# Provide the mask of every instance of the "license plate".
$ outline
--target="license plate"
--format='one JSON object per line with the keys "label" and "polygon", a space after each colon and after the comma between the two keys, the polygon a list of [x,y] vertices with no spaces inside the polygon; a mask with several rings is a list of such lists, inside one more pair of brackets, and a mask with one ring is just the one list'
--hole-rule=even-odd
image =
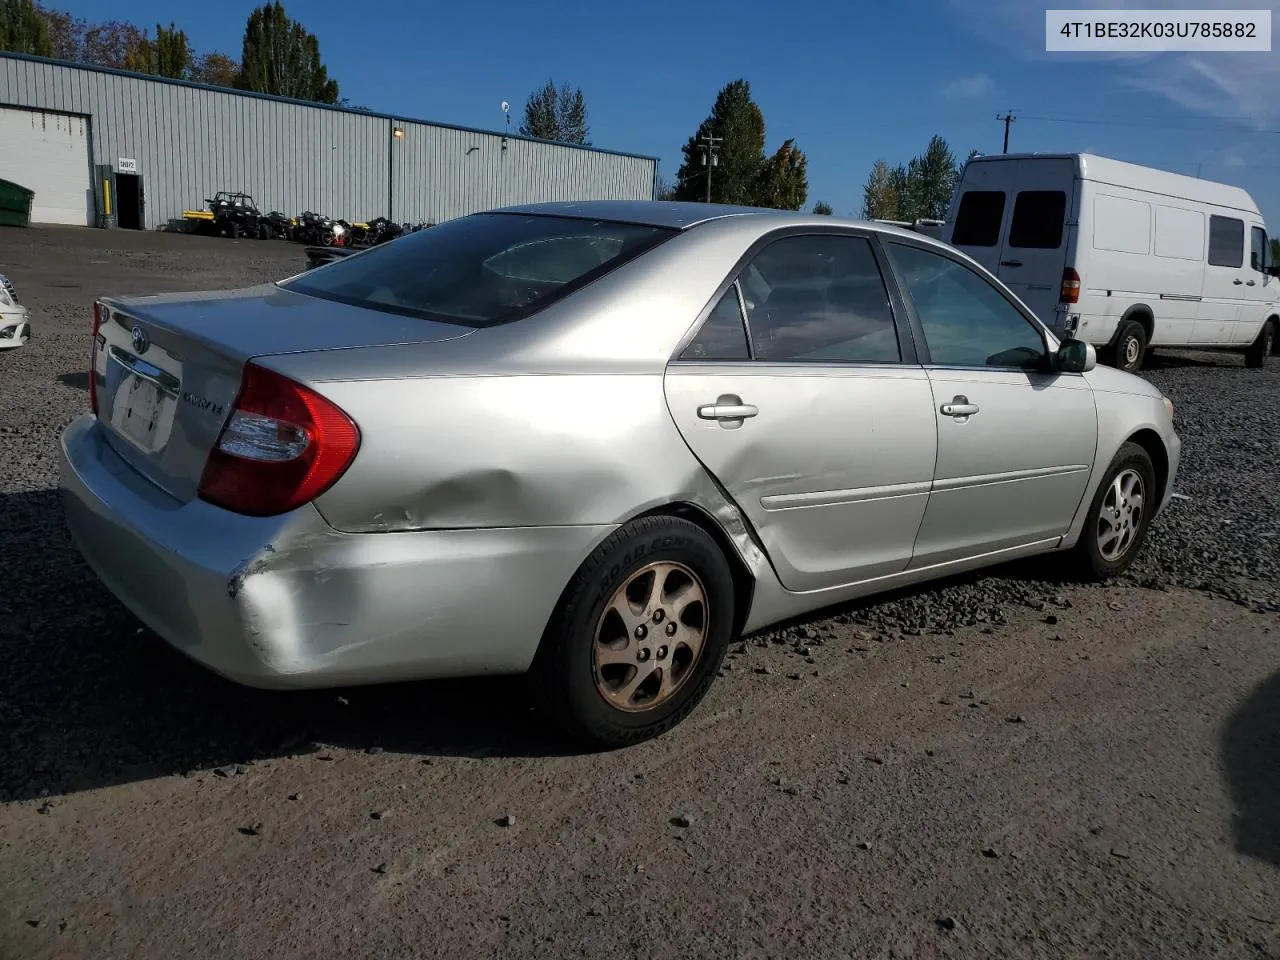
{"label": "license plate", "polygon": [[117,432],[145,451],[154,451],[158,445],[158,428],[162,410],[162,399],[158,386],[150,380],[131,374],[120,385],[115,395],[111,422]]}

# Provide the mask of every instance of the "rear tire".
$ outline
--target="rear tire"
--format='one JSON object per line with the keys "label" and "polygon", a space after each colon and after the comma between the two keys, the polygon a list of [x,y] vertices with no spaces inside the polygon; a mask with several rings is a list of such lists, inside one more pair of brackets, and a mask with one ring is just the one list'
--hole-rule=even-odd
{"label": "rear tire", "polygon": [[1147,348],[1147,337],[1144,327],[1136,320],[1127,320],[1121,324],[1109,357],[1112,366],[1134,374],[1142,368]]}
{"label": "rear tire", "polygon": [[1269,358],[1275,351],[1277,335],[1275,320],[1269,319],[1264,325],[1258,336],[1245,354],[1245,366],[1252,368],[1261,368],[1265,366]]}
{"label": "rear tire", "polygon": [[1143,544],[1153,511],[1158,507],[1162,493],[1156,487],[1154,468],[1150,456],[1144,448],[1134,442],[1125,442],[1109,466],[1092,500],[1079,540],[1071,552],[1071,563],[1080,579],[1098,581],[1109,579],[1121,573],[1130,566]]}
{"label": "rear tire", "polygon": [[696,524],[677,518],[657,515],[630,522],[614,533],[583,563],[567,587],[546,630],[530,674],[537,703],[554,723],[577,740],[595,747],[614,748],[657,737],[682,721],[702,700],[720,668],[730,640],[734,613],[734,585],[729,565],[715,541]]}

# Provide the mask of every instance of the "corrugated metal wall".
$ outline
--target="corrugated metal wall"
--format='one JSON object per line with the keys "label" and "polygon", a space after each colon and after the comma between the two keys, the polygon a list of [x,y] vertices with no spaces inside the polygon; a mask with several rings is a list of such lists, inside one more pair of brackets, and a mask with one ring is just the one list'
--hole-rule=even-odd
{"label": "corrugated metal wall", "polygon": [[[186,209],[202,208],[216,190],[242,190],[254,196],[260,208],[295,215],[306,209],[356,221],[389,214],[394,220],[438,222],[491,206],[559,199],[652,199],[656,160],[508,137],[505,151],[501,135],[265,98],[0,54],[0,104],[89,116],[93,163],[116,165],[119,158],[135,159],[144,184],[147,228],[162,226]],[[402,139],[392,136],[396,127],[405,131]]]}

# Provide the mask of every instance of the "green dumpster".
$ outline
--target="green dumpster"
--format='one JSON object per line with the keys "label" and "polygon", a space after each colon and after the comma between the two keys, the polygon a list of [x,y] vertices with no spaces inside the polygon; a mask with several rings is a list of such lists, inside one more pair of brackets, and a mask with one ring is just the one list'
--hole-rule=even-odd
{"label": "green dumpster", "polygon": [[34,191],[6,180],[0,180],[0,225],[28,227]]}

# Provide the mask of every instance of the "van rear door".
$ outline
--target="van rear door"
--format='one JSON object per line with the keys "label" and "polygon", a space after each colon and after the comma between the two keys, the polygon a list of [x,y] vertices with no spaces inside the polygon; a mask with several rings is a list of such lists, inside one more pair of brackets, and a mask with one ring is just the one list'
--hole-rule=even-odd
{"label": "van rear door", "polygon": [[944,239],[981,264],[993,274],[998,274],[1010,196],[1016,187],[1017,161],[994,158],[968,162],[958,198],[953,205]]}
{"label": "van rear door", "polygon": [[1049,327],[1055,326],[1055,309],[1059,301],[1064,268],[1067,264],[1067,253],[1076,183],[1074,162],[1066,158],[1036,158],[1017,160],[1016,187],[1000,252],[997,275]]}

